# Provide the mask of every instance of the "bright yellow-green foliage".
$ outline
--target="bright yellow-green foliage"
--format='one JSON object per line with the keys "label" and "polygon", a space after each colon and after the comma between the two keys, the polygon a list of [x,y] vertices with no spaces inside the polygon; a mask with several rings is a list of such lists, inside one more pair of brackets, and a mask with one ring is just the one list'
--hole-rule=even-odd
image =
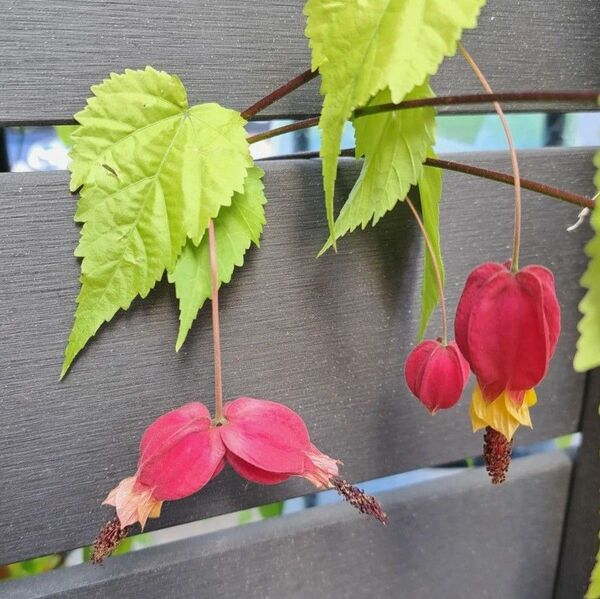
{"label": "bright yellow-green foliage", "polygon": [[342,131],[345,122],[356,108],[363,106],[380,91],[389,89],[392,102],[400,102],[415,87],[423,84],[428,76],[434,74],[445,56],[454,54],[463,29],[475,27],[479,12],[485,0],[321,0],[308,0],[304,8],[307,19],[306,35],[309,39],[312,52],[312,70],[319,69],[322,81],[321,90],[324,100],[319,126],[322,130],[322,145],[321,150],[327,217],[331,236],[334,236],[333,198]]}
{"label": "bright yellow-green foliage", "polygon": [[127,309],[136,296],[145,297],[167,269],[173,268],[187,238],[199,244],[210,220],[216,217],[222,207],[231,205],[233,193],[243,191],[248,169],[252,166],[243,120],[238,112],[212,104],[202,104],[189,108],[185,88],[177,77],[148,67],[140,71],[128,71],[111,77],[93,88],[94,97],[88,100],[86,108],[75,116],[81,126],[72,136],[71,190],[82,187],[76,218],[83,226],[76,256],[83,258],[81,269],[81,287],[73,326],[65,353],[62,377],[78,353],[104,322],[110,320],[119,309]]}
{"label": "bright yellow-green foliage", "polygon": [[71,135],[77,130],[78,126],[76,125],[59,125],[53,127],[58,137],[61,141],[65,147],[70,148],[72,147]]}
{"label": "bright yellow-green foliage", "polygon": [[591,574],[590,579],[589,585],[586,593],[584,597],[586,599],[600,599],[600,550],[596,557],[596,562]]}
{"label": "bright yellow-green foliage", "polygon": [[[582,283],[588,290],[579,307],[584,316],[580,322],[578,328],[580,335],[578,342],[574,365],[576,370],[583,371],[598,366],[600,362],[600,212],[597,208],[592,211],[591,222],[595,232],[595,236],[587,245],[586,252],[590,258],[588,268],[582,279]],[[589,586],[585,595],[585,599],[600,599],[600,549],[596,558],[596,563],[591,573]],[[594,181],[596,189],[600,192],[600,151],[595,156],[594,163],[597,169]]]}
{"label": "bright yellow-green foliage", "polygon": [[[587,291],[579,306],[580,311],[583,316],[578,325],[580,336],[577,343],[577,349],[574,361],[574,368],[578,371],[585,371],[600,365],[600,212],[597,208],[592,211],[590,222],[595,233],[591,241],[586,246],[585,251],[590,259],[586,270],[581,280],[582,285]],[[600,151],[595,156],[594,162],[598,170],[595,179],[596,190],[600,191]]]}
{"label": "bright yellow-green foliage", "polygon": [[[442,193],[442,175],[440,169],[426,166],[422,170],[418,184],[423,222],[436,257],[442,279],[442,285],[444,281],[444,269],[441,250],[440,231],[440,204]],[[425,246],[424,251],[424,271],[422,287],[421,310],[418,340],[422,340],[428,323],[432,313],[439,301],[439,289],[431,256]],[[428,156],[436,157],[432,150]]]}
{"label": "bright yellow-green foliage", "polygon": [[[590,580],[588,588],[586,593],[583,599],[600,599],[600,550],[599,550],[596,557],[596,562],[590,576]],[[596,158],[598,159],[598,155]]]}
{"label": "bright yellow-green foliage", "polygon": [[[361,173],[335,222],[334,228],[336,240],[359,226],[365,228],[370,221],[374,224],[400,200],[404,200],[411,186],[416,185],[423,168],[422,164],[435,139],[435,110],[431,108],[421,108],[412,110],[387,112],[358,118],[354,122],[356,141],[356,157],[365,157]],[[414,89],[406,98],[428,97],[433,95],[429,86],[425,84]],[[384,90],[375,96],[369,104],[382,104],[390,101],[390,90]],[[322,251],[333,245],[331,237]]]}
{"label": "bright yellow-green foliage", "polygon": [[[245,253],[252,243],[258,245],[265,220],[264,207],[266,200],[261,179],[264,173],[260,168],[254,167],[248,171],[243,193],[235,193],[230,206],[223,207],[214,223],[216,245],[218,252],[218,277],[220,283],[229,283],[235,266],[243,266]],[[189,239],[172,272],[169,272],[169,281],[175,284],[177,297],[180,304],[180,327],[176,345],[176,351],[181,348],[200,308],[211,295],[208,237],[207,234],[197,247]]]}

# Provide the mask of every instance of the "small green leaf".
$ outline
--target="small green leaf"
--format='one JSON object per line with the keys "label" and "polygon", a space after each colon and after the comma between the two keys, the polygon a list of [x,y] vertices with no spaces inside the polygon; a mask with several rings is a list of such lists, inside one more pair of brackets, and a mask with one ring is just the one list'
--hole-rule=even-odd
{"label": "small green leaf", "polygon": [[[579,337],[574,362],[574,369],[580,373],[600,365],[600,210],[597,208],[592,211],[590,222],[595,234],[586,246],[585,251],[590,259],[586,270],[581,280],[581,285],[588,290],[579,305],[579,309],[583,316],[578,325]],[[597,190],[600,191],[600,151],[595,156],[594,163],[598,170],[594,179]]]}
{"label": "small green leaf", "polygon": [[280,501],[258,507],[258,510],[262,518],[265,519],[273,518],[281,516],[283,514],[284,502]]}
{"label": "small green leaf", "polygon": [[[420,108],[412,110],[387,112],[355,119],[356,157],[365,156],[361,173],[342,208],[334,226],[336,240],[360,226],[364,229],[370,221],[374,224],[399,201],[404,200],[411,186],[416,185],[423,170],[422,164],[434,142],[435,136],[435,110],[431,108]],[[408,95],[409,99],[434,95],[427,83],[416,88]],[[376,95],[370,104],[380,104],[390,102],[390,90],[385,90]],[[331,237],[322,249],[321,254],[334,244]]]}
{"label": "small green leaf", "polygon": [[72,145],[71,135],[77,130],[78,126],[74,125],[59,125],[54,127],[55,132],[65,147],[71,148],[73,144]]}
{"label": "small green leaf", "polygon": [[600,549],[596,556],[596,561],[592,571],[590,577],[589,585],[585,595],[584,594],[584,599],[600,599]]}
{"label": "small green leaf", "polygon": [[199,244],[210,219],[216,217],[221,207],[229,205],[234,192],[242,191],[247,172],[252,165],[243,120],[238,112],[211,103],[188,108],[185,89],[178,78],[148,67],[142,71],[128,71],[120,75],[114,75],[91,89],[95,95],[76,117],[81,126],[72,136],[71,189],[83,186],[75,219],[84,223],[76,255],[82,258],[81,285],[74,322],[66,350],[61,377],[65,375],[75,357],[104,322],[110,320],[119,309],[127,309],[135,297],[146,297],[167,268],[172,268],[188,237]]}
{"label": "small green leaf", "polygon": [[486,0],[349,0],[334,2],[327,0],[308,0],[304,9],[307,20],[306,32],[312,52],[312,70],[319,69],[322,81],[321,89],[324,99],[319,126],[322,131],[321,153],[327,217],[331,237],[335,241],[333,199],[343,125],[356,108],[364,105],[379,91],[389,88],[392,102],[400,102],[415,86],[422,85],[428,76],[434,74],[445,56],[454,54],[463,29],[475,27],[479,12]]}
{"label": "small green leaf", "polygon": [[50,571],[58,568],[64,562],[60,554],[50,554],[47,555],[18,562],[6,566],[7,572],[3,573],[4,575],[0,577],[0,583],[4,578],[11,579],[17,579]]}
{"label": "small green leaf", "polygon": [[[432,245],[442,279],[442,285],[444,282],[444,268],[441,251],[440,232],[440,206],[442,191],[442,174],[440,169],[424,166],[418,183],[423,223],[428,237]],[[424,252],[424,272],[421,299],[421,310],[418,340],[422,340],[432,313],[440,299],[439,289],[435,273],[434,265],[429,252],[425,247]],[[432,151],[429,156],[436,157]]]}
{"label": "small green leaf", "polygon": [[[252,243],[258,245],[265,220],[264,207],[266,200],[261,179],[264,173],[260,168],[254,167],[248,171],[243,193],[235,193],[230,206],[223,207],[214,221],[219,283],[229,283],[235,266],[243,266],[245,253]],[[169,281],[175,284],[177,297],[180,304],[180,326],[176,346],[177,351],[181,348],[200,308],[211,295],[210,264],[209,257],[208,236],[205,236],[197,247],[189,239],[174,268],[169,274]]]}
{"label": "small green leaf", "polygon": [[253,516],[253,511],[252,509],[248,509],[246,510],[240,511],[238,515],[238,524],[240,525],[244,525],[252,522]]}

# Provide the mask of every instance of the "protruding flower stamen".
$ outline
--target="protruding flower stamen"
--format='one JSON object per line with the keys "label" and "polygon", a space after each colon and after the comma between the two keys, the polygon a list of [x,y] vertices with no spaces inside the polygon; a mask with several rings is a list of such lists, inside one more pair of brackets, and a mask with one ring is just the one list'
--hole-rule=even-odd
{"label": "protruding flower stamen", "polygon": [[105,558],[109,557],[119,544],[130,532],[131,526],[121,528],[119,520],[116,516],[115,518],[107,523],[101,530],[99,534],[94,541],[91,561],[95,564],[101,564]]}
{"label": "protruding flower stamen", "polygon": [[340,476],[331,477],[330,482],[339,494],[354,507],[362,513],[373,517],[385,525],[387,522],[387,516],[380,503],[374,497],[367,495],[364,491],[342,479]]}
{"label": "protruding flower stamen", "polygon": [[483,456],[487,471],[491,479],[492,484],[499,484],[505,481],[511,460],[513,441],[509,441],[503,434],[488,426],[484,435],[484,439]]}

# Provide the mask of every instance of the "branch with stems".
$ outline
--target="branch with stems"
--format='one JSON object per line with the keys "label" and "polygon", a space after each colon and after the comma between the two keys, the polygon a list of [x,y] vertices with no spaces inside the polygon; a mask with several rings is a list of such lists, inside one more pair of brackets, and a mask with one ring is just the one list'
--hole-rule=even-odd
{"label": "branch with stems", "polygon": [[[556,102],[589,103],[596,102],[600,96],[600,91],[526,91],[522,92],[515,92],[474,94],[442,96],[409,100],[398,103],[389,103],[365,107],[357,109],[353,112],[352,119],[360,118],[393,111],[419,108],[431,106],[439,106],[485,104],[492,102],[523,102],[527,103],[552,101]],[[253,143],[295,131],[318,125],[319,116],[315,116],[280,127],[249,137],[248,142]]]}
{"label": "branch with stems", "polygon": [[436,97],[408,100],[396,104],[390,103],[363,107],[354,111],[354,118],[362,117],[396,110],[417,108],[431,106],[474,105],[495,102],[531,103],[546,102],[561,102],[591,104],[596,104],[600,95],[600,91],[593,90],[589,91],[583,90],[559,90],[555,91],[522,91],[480,94],[471,94],[440,96]]}
{"label": "branch with stems", "polygon": [[[562,102],[595,103],[600,95],[599,91],[569,91],[530,91],[443,96],[410,100],[395,104],[391,103],[360,108],[354,111],[353,119],[389,111],[419,108],[427,106],[479,104],[493,102],[542,102],[553,101]],[[513,185],[516,181],[513,176],[497,171],[446,160],[428,158],[424,163],[430,166],[455,171]],[[263,98],[247,109],[242,114],[246,119],[255,116],[262,110],[317,76],[319,71],[312,72],[307,70]],[[539,182],[521,178],[520,183],[523,188],[576,205],[593,209],[596,203],[593,199]],[[319,116],[303,120],[248,137],[248,143],[252,144],[267,139],[318,125]],[[310,158],[318,156],[318,152],[305,152],[274,157],[266,159],[297,158]],[[344,150],[341,155],[354,155],[354,150]]]}
{"label": "branch with stems", "polygon": [[[555,198],[591,209],[596,205],[593,199],[527,179],[520,179],[518,167],[510,133],[501,108],[498,102],[532,102],[543,101],[576,102],[596,102],[600,93],[592,91],[523,92],[493,93],[478,67],[464,48],[460,46],[461,51],[477,75],[488,93],[433,97],[359,108],[351,115],[354,119],[390,111],[417,108],[428,106],[477,104],[493,102],[505,128],[513,162],[514,176],[488,169],[445,160],[429,158],[425,161],[426,165],[464,173],[514,185],[517,189],[515,201],[515,220],[518,205],[520,222],[520,205],[519,186]],[[215,376],[215,424],[223,424],[222,364],[219,313],[217,252],[213,220],[209,220],[208,228],[209,250],[211,274],[212,324]],[[247,120],[309,81],[317,77],[319,72],[308,69],[261,99],[240,114]],[[447,344],[447,320],[443,284],[439,265],[421,218],[408,196],[406,200],[423,234],[428,251],[431,257],[440,294],[440,313],[443,343]],[[253,143],[317,125],[320,117],[314,117],[249,137],[248,143]],[[298,154],[290,154],[285,158],[307,158],[319,156],[317,152],[306,152]],[[513,254],[513,265],[518,259],[517,221],[515,222],[515,242]],[[344,150],[341,155],[354,155],[354,150]]]}

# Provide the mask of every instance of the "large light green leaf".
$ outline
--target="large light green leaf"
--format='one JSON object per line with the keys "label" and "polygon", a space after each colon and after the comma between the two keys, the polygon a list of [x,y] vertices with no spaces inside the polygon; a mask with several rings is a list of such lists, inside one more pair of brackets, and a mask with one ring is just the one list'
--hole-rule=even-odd
{"label": "large light green leaf", "polygon": [[355,108],[365,105],[372,96],[388,87],[393,102],[399,102],[416,86],[423,84],[427,77],[435,73],[444,57],[454,54],[463,29],[475,27],[479,12],[485,0],[314,0],[308,0],[304,10],[307,17],[306,33],[312,50],[312,69],[319,69],[322,78],[321,93],[325,96],[319,125],[322,130],[322,144],[321,151],[327,216],[331,236],[334,236],[333,198],[342,129]]}
{"label": "large light green leaf", "polygon": [[[412,185],[416,185],[423,168],[422,164],[435,141],[435,110],[431,108],[421,108],[412,110],[387,112],[359,118],[354,121],[356,141],[356,157],[365,156],[361,173],[335,222],[334,229],[336,239],[360,226],[364,229],[370,221],[374,224],[399,201],[404,199]],[[416,88],[407,96],[409,98],[428,97],[434,94],[427,83]],[[389,90],[384,90],[375,96],[370,104],[380,104],[389,102],[390,96]],[[331,236],[321,253],[333,245]]]}
{"label": "large light green leaf", "polygon": [[[220,283],[229,283],[235,266],[243,266],[245,253],[252,243],[258,245],[263,226],[265,222],[264,210],[265,198],[261,179],[264,173],[260,168],[254,167],[248,171],[243,193],[235,193],[230,206],[222,208],[214,222],[217,253],[218,278]],[[197,247],[189,239],[173,270],[169,275],[169,281],[175,283],[177,296],[180,303],[180,326],[176,346],[176,351],[181,348],[200,308],[211,295],[210,264],[209,257],[208,236],[204,236]]]}
{"label": "large light green leaf", "polygon": [[[440,169],[424,166],[418,184],[423,222],[435,254],[442,279],[444,283],[444,269],[441,251],[440,232],[440,206],[442,191],[442,174]],[[440,295],[433,262],[429,252],[424,248],[424,272],[422,288],[421,311],[418,340],[422,340],[428,323],[432,313],[439,301]],[[435,158],[435,154],[431,152],[430,156]]]}
{"label": "large light green leaf", "polygon": [[[579,309],[583,316],[578,325],[578,330],[580,334],[577,344],[577,349],[574,360],[574,367],[576,371],[582,372],[600,365],[600,210],[596,207],[592,212],[590,221],[595,235],[586,246],[585,251],[589,258],[588,266],[581,280],[581,285],[588,290],[579,305]],[[596,188],[600,192],[600,152],[598,152],[594,160],[597,170],[595,181]]]}
{"label": "large light green leaf", "polygon": [[244,129],[245,122],[238,112],[209,103],[188,108],[185,89],[178,78],[148,67],[142,71],[127,71],[121,75],[113,75],[103,83],[92,88],[94,96],[76,117],[81,126],[72,136],[74,144],[71,163],[72,189],[82,187],[76,220],[84,223],[76,255],[83,258],[81,269],[81,287],[73,326],[65,353],[62,376],[66,373],[74,358],[104,322],[110,320],[119,309],[127,309],[136,296],[145,297],[163,275],[165,268],[172,268],[188,237],[199,244],[210,219],[217,215],[222,206],[230,205],[233,193],[242,191],[247,171],[252,166]]}

